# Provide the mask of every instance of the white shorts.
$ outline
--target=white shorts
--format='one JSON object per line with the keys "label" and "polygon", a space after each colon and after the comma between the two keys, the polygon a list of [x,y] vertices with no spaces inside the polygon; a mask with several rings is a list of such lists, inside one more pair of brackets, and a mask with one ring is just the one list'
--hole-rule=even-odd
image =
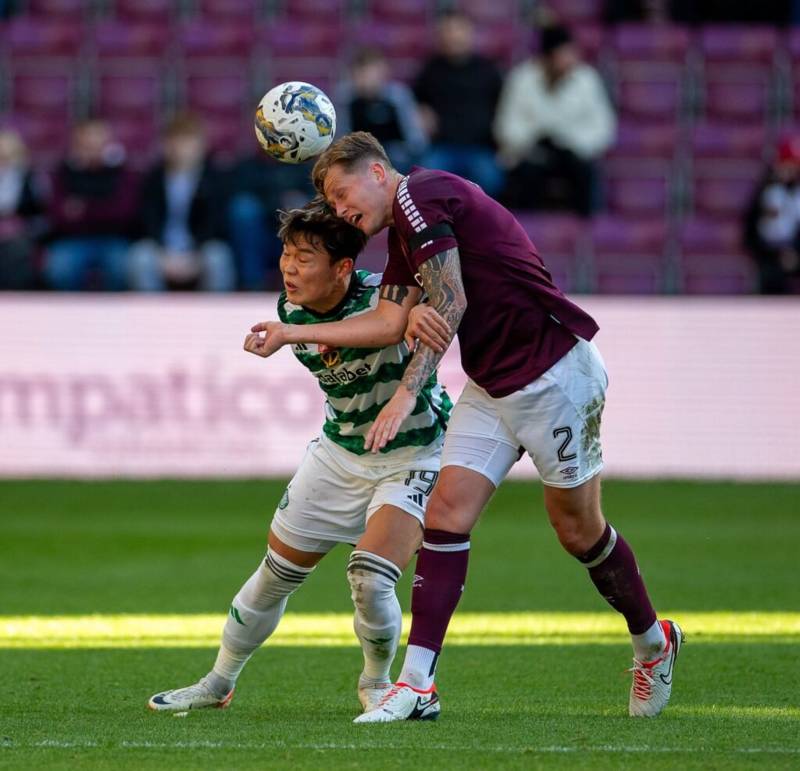
{"label": "white shorts", "polygon": [[383,456],[356,456],[339,447],[324,436],[310,443],[299,468],[289,484],[274,514],[271,529],[280,540],[291,547],[302,551],[326,553],[339,543],[356,544],[364,533],[368,520],[381,506],[389,504],[399,508],[417,518],[422,526],[429,495],[438,476],[440,465],[441,443],[437,443],[424,452],[407,453],[403,452],[391,461]]}
{"label": "white shorts", "polygon": [[603,466],[600,438],[600,425],[608,379],[602,358],[593,342],[578,339],[577,344],[551,368],[527,386],[505,397],[494,398],[470,380],[454,407],[446,434],[441,466],[455,465],[479,471],[497,487],[525,450],[530,455],[545,485],[566,488],[576,487],[599,473]]}

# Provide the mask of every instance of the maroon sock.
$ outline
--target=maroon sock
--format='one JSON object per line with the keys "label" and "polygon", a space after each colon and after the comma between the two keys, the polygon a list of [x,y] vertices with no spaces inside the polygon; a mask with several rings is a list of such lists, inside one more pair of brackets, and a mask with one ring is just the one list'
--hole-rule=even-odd
{"label": "maroon sock", "polygon": [[425,528],[423,535],[423,544],[418,557],[413,582],[411,607],[412,611],[412,622],[408,643],[440,652],[449,623],[462,594],[466,577],[470,544],[469,534],[460,534]]}
{"label": "maroon sock", "polygon": [[656,620],[656,614],[650,601],[633,553],[627,543],[608,523],[602,536],[592,548],[578,559],[586,565],[591,579],[600,593],[612,607],[624,616],[631,634],[641,634],[651,627]]}

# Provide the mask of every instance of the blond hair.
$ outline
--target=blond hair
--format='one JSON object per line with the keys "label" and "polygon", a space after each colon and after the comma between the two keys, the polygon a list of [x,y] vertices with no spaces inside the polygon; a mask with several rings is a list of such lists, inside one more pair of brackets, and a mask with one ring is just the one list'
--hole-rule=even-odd
{"label": "blond hair", "polygon": [[358,131],[347,134],[337,140],[326,150],[319,157],[312,170],[312,179],[315,188],[321,195],[326,175],[331,167],[338,164],[344,167],[345,171],[350,171],[367,159],[382,162],[389,170],[393,168],[386,152],[378,140],[369,132]]}

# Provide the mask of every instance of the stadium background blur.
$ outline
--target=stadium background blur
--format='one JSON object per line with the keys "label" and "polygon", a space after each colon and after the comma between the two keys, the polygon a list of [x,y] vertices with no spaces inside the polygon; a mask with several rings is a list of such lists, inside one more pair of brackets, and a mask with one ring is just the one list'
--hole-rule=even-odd
{"label": "stadium background blur", "polygon": [[[782,137],[791,136],[800,115],[800,31],[790,25],[800,17],[796,2],[750,4],[568,0],[464,0],[456,5],[476,22],[477,48],[505,72],[536,49],[539,28],[556,23],[569,25],[586,61],[599,69],[619,120],[614,142],[601,159],[596,208],[589,219],[552,211],[521,212],[521,218],[563,290],[610,294],[744,294],[759,291],[756,264],[744,245],[743,222],[749,204]],[[224,207],[239,193],[256,191],[265,228],[259,270],[247,270],[235,232],[254,212],[240,207],[223,222],[223,238],[233,244],[238,288],[259,289],[277,287],[273,209],[300,202],[308,193],[308,167],[287,168],[258,157],[252,131],[252,108],[270,85],[286,80],[308,80],[335,97],[356,53],[365,46],[378,47],[387,59],[392,77],[411,84],[435,43],[437,14],[453,4],[416,0],[397,4],[388,0],[183,0],[18,0],[0,3],[0,126],[17,129],[27,145],[45,209],[36,226],[35,272],[26,288],[49,286],[41,269],[48,250],[47,176],[65,156],[73,123],[92,117],[108,121],[132,171],[143,174],[158,156],[161,130],[172,116],[190,110],[204,123]],[[374,239],[362,264],[379,270],[384,256],[382,239]],[[800,289],[796,266],[781,292]],[[98,289],[98,277],[89,275],[84,286]]]}

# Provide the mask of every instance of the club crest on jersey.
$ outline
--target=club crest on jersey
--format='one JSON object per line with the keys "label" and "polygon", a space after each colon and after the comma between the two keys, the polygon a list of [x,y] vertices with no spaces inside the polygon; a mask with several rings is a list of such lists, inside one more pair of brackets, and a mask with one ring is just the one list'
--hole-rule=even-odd
{"label": "club crest on jersey", "polygon": [[339,349],[323,346],[319,346],[319,355],[324,365],[329,369],[338,365],[341,361],[341,355]]}

